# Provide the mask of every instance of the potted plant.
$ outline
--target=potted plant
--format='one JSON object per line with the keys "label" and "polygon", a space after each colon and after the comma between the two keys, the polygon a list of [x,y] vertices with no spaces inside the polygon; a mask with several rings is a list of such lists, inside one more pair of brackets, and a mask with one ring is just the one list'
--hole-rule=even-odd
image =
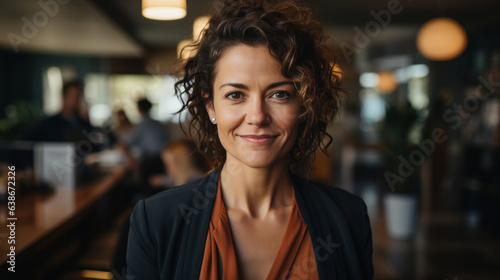
{"label": "potted plant", "polygon": [[418,206],[418,195],[420,186],[417,169],[426,158],[410,158],[413,154],[412,153],[417,147],[416,143],[411,143],[410,137],[415,128],[419,123],[419,113],[408,103],[399,107],[391,104],[387,107],[385,120],[383,124],[382,137],[385,145],[384,150],[384,156],[386,167],[384,175],[388,187],[388,191],[384,197],[384,202],[385,216],[388,232],[391,237],[401,239],[408,239],[413,237],[416,231]]}

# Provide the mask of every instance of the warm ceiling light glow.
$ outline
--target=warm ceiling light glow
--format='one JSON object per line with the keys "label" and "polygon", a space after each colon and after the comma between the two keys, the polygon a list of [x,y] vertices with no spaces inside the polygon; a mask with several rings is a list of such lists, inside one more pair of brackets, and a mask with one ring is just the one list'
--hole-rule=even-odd
{"label": "warm ceiling light glow", "polygon": [[186,15],[186,0],[142,0],[142,13],[144,17],[155,20],[174,20],[184,18]]}
{"label": "warm ceiling light glow", "polygon": [[189,45],[193,44],[195,42],[191,39],[184,39],[179,42],[177,46],[177,57],[180,59],[184,60],[190,57],[193,51],[191,46],[190,48]]}
{"label": "warm ceiling light glow", "polygon": [[419,31],[417,37],[417,47],[421,54],[428,59],[441,61],[446,60],[450,60],[460,55],[465,49],[467,45],[467,39],[466,32],[460,24],[449,18],[435,18],[424,24]]}
{"label": "warm ceiling light glow", "polygon": [[391,93],[397,89],[398,85],[395,76],[392,72],[388,71],[383,71],[378,73],[378,82],[376,88],[382,93]]}
{"label": "warm ceiling light glow", "polygon": [[193,25],[193,39],[195,40],[199,39],[200,36],[202,32],[207,26],[208,22],[210,18],[209,16],[201,16],[197,18],[196,18]]}
{"label": "warm ceiling light glow", "polygon": [[103,279],[107,280],[109,279],[113,279],[113,274],[109,272],[104,271],[88,270],[84,270],[81,272],[81,276],[85,278],[98,279]]}
{"label": "warm ceiling light glow", "polygon": [[330,62],[330,67],[332,67],[333,73],[331,73],[335,76],[341,81],[343,80],[343,71],[337,63]]}

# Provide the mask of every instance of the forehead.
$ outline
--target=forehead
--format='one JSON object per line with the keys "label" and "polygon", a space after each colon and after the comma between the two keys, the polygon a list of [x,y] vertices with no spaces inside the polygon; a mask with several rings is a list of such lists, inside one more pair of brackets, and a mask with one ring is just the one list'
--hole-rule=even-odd
{"label": "forehead", "polygon": [[219,60],[218,60],[214,82],[214,86],[221,83],[230,82],[248,83],[257,81],[262,82],[270,81],[271,82],[276,82],[276,79],[285,79],[281,72],[281,64],[276,58],[272,56],[267,46],[264,45],[252,46],[241,44],[233,46],[227,49]]}

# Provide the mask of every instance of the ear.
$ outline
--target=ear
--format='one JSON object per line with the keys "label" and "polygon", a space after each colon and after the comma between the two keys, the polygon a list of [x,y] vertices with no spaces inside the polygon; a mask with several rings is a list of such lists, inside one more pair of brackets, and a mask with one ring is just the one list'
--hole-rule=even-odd
{"label": "ear", "polygon": [[[208,100],[205,104],[206,112],[207,110],[208,116],[207,116],[210,120],[210,118],[215,117],[215,111],[213,103],[213,99],[208,99]],[[202,94],[204,98],[208,98],[209,93],[203,92]]]}

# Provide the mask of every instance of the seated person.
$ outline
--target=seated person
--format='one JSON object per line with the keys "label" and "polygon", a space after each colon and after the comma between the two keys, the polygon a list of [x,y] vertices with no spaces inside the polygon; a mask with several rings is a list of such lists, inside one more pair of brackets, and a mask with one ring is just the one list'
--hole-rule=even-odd
{"label": "seated person", "polygon": [[119,141],[125,142],[129,139],[131,134],[134,129],[134,126],[130,121],[127,116],[127,115],[123,109],[120,109],[115,112],[116,121],[116,125],[114,133],[115,133],[118,140]]}
{"label": "seated person", "polygon": [[178,186],[202,177],[208,172],[208,160],[199,152],[197,150],[195,143],[186,139],[182,139],[170,143],[164,146],[161,155],[165,167],[166,175],[155,175],[150,178],[150,184],[155,187],[164,187],[168,188]]}

